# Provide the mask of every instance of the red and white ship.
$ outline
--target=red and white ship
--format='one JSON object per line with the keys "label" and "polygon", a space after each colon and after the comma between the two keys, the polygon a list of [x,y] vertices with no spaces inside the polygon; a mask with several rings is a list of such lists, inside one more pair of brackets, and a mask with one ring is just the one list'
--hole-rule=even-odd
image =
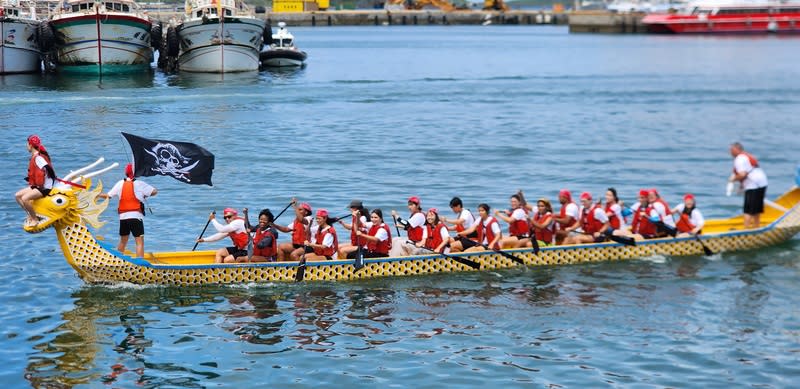
{"label": "red and white ship", "polygon": [[760,1],[756,2],[740,1],[728,1],[722,2],[703,1],[689,3],[686,8],[678,12],[665,14],[647,14],[641,22],[648,27],[648,31],[655,33],[687,34],[730,33],[734,34],[787,33],[800,33],[800,2],[772,1]]}

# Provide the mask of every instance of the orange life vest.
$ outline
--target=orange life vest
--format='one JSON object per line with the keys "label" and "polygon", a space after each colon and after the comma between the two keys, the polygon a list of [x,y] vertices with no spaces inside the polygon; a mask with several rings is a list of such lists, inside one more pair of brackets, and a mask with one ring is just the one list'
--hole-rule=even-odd
{"label": "orange life vest", "polygon": [[588,234],[593,234],[600,231],[604,223],[596,219],[594,215],[595,210],[600,209],[600,204],[596,204],[587,210],[584,207],[584,211],[581,217],[581,223],[583,231]]}
{"label": "orange life vest", "polygon": [[137,211],[144,213],[143,210],[144,207],[141,201],[140,202],[136,196],[135,197],[134,184],[133,180],[125,179],[123,183],[122,188],[120,195],[118,209],[118,213],[133,212]]}
{"label": "orange life vest", "polygon": [[367,243],[367,248],[369,251],[381,254],[388,254],[390,250],[392,245],[391,239],[391,233],[389,227],[385,224],[373,224],[368,233],[371,236],[376,236],[379,229],[384,229],[387,234],[387,239],[383,241],[375,241],[377,242],[369,241]]}
{"label": "orange life vest", "polygon": [[45,180],[49,175],[45,168],[39,168],[36,163],[36,157],[41,156],[45,159],[46,163],[52,167],[52,165],[49,157],[43,154],[39,153],[34,153],[29,161],[28,174],[27,180],[30,186],[40,188],[44,188]]}
{"label": "orange life vest", "polygon": [[[534,233],[536,239],[547,243],[552,243],[556,227],[554,222],[553,224],[551,220],[552,225],[543,227],[542,229],[534,227]],[[543,214],[536,213],[533,218],[537,224],[542,224],[542,221],[548,218],[552,218],[552,213],[548,212]]]}
{"label": "orange life vest", "polygon": [[[266,257],[275,257],[277,253],[277,240],[271,228],[269,227],[262,231],[260,228],[256,228],[255,235],[253,239],[254,246],[253,253],[254,255]],[[259,248],[258,243],[263,239],[268,237],[272,237],[272,244],[264,248]]]}
{"label": "orange life vest", "polygon": [[[243,231],[239,232],[231,232],[227,234],[231,239],[234,245],[238,249],[243,250],[247,248],[248,240],[249,240],[247,232]],[[233,219],[236,220],[243,220],[240,216]]]}
{"label": "orange life vest", "polygon": [[[495,235],[492,228],[492,224],[497,224],[497,220],[493,217],[489,217],[488,225],[484,226],[483,220],[478,220],[478,225],[476,229],[477,235],[477,241],[479,244],[483,244],[485,238],[487,244],[489,244],[495,239]],[[494,246],[489,248],[496,249],[500,249],[498,241]]]}
{"label": "orange life vest", "polygon": [[425,248],[432,250],[436,249],[443,241],[441,234],[441,230],[443,229],[447,232],[447,226],[440,222],[439,224],[434,227],[426,223],[426,227],[428,234],[425,244]]}
{"label": "orange life vest", "polygon": [[[407,231],[408,237],[408,239],[414,242],[418,242],[422,240],[423,236],[423,229],[425,226],[424,224],[416,227],[409,227]],[[411,215],[409,219],[418,213],[422,213],[421,212],[417,212],[417,213]]]}
{"label": "orange life vest", "polygon": [[690,215],[694,208],[691,209],[685,208],[681,214],[679,219],[676,223],[676,227],[679,232],[685,232],[687,233],[692,231],[696,226],[691,223]]}
{"label": "orange life vest", "polygon": [[333,235],[333,244],[331,247],[315,248],[314,249],[315,254],[328,257],[333,257],[338,250],[338,240],[336,232],[333,226],[329,226],[325,229],[320,228],[317,232],[315,239],[315,243],[318,245],[322,245],[324,240],[325,235],[329,233]]}

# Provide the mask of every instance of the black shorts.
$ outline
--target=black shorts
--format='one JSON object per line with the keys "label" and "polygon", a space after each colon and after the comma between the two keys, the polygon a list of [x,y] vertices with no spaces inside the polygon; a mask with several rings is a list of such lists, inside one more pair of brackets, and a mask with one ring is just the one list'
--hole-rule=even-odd
{"label": "black shorts", "polygon": [[120,236],[127,236],[132,234],[134,237],[138,237],[144,235],[144,230],[143,221],[139,219],[126,219],[120,220],[119,233]]}
{"label": "black shorts", "polygon": [[293,243],[292,245],[294,249],[296,249],[304,247],[304,245],[303,244],[299,244]]}
{"label": "black shorts", "polygon": [[32,189],[36,189],[37,190],[41,193],[43,197],[48,196],[51,190],[50,188],[35,187],[31,187]]}
{"label": "black shorts", "polygon": [[764,200],[766,192],[767,187],[760,188],[747,190],[744,193],[744,202],[743,211],[745,214],[752,215],[760,214],[764,212]]}
{"label": "black shorts", "polygon": [[234,246],[230,246],[232,247],[226,247],[226,251],[227,250],[229,255],[231,255],[235,258],[240,257],[245,257],[249,254],[248,253],[246,249],[240,249]]}
{"label": "black shorts", "polygon": [[478,243],[473,240],[469,239],[460,239],[460,241],[462,245],[462,249],[465,250],[469,248],[474,247],[478,245]]}

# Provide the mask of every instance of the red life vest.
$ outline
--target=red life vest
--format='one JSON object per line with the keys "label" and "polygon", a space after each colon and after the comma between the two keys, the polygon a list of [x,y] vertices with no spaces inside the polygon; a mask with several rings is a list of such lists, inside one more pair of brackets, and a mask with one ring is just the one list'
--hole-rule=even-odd
{"label": "red life vest", "polygon": [[[538,228],[534,227],[534,233],[536,239],[547,243],[553,243],[553,236],[555,232],[555,223],[551,222],[552,224],[543,228]],[[537,224],[541,224],[542,221],[549,217],[552,218],[552,213],[548,212],[544,215],[537,213],[535,214],[533,219]]]}
{"label": "red life vest", "polygon": [[[561,207],[559,217],[562,218],[566,217],[566,210],[567,206],[574,203],[570,202],[570,203],[565,204]],[[570,226],[574,224],[574,220],[571,222],[565,222],[567,223],[561,222],[557,222],[557,223],[562,229]]]}
{"label": "red life vest", "polygon": [[[523,209],[526,215],[526,218],[521,220],[513,220],[509,225],[509,232],[510,236],[518,236],[527,237],[529,234],[530,228],[529,224],[527,220],[528,211]],[[510,218],[515,210],[514,209],[506,212]]]}
{"label": "red life vest", "polygon": [[606,204],[604,210],[606,213],[608,217],[610,226],[614,229],[618,229],[621,228],[621,222],[619,218],[615,212],[611,208],[613,204]]}
{"label": "red life vest", "polygon": [[[422,240],[423,236],[423,229],[425,226],[424,224],[417,227],[409,227],[407,231],[408,237],[408,239],[414,242],[418,242]],[[416,213],[411,215],[409,219],[418,213],[422,214],[420,213],[422,212],[418,212]]]}
{"label": "red life vest", "polygon": [[338,250],[338,240],[336,232],[333,226],[329,226],[325,229],[319,229],[316,234],[315,241],[316,245],[322,245],[325,237],[328,233],[332,234],[333,238],[333,243],[331,247],[315,248],[314,249],[315,254],[328,257],[333,257]]}
{"label": "red life vest", "polygon": [[297,245],[303,245],[305,241],[306,236],[305,232],[306,226],[300,221],[295,218],[292,227],[292,244]]}
{"label": "red life vest", "polygon": [[131,212],[136,212],[134,211],[143,212],[143,205],[138,199],[135,195],[134,188],[134,184],[133,180],[125,179],[123,183],[122,188],[120,195],[118,209],[118,213]]}
{"label": "red life vest", "polygon": [[392,242],[391,233],[389,227],[385,224],[373,224],[368,233],[371,236],[376,236],[378,230],[382,228],[386,231],[387,235],[387,239],[383,241],[375,241],[377,242],[369,241],[367,243],[367,248],[369,251],[381,254],[388,254],[392,246]]}
{"label": "red life vest", "polygon": [[669,214],[670,213],[670,209],[667,203],[664,199],[660,197],[655,201],[662,204],[664,208],[665,212],[665,214]]}
{"label": "red life vest", "polygon": [[[256,228],[255,235],[253,239],[254,247],[253,254],[258,256],[269,257],[275,257],[277,253],[277,240],[271,228],[266,228],[263,232],[260,228]],[[262,249],[258,247],[258,242],[267,237],[272,237],[272,244]]]}
{"label": "red life vest", "polygon": [[36,161],[36,156],[41,156],[45,159],[46,163],[52,167],[52,165],[49,157],[41,153],[37,153],[32,155],[29,162],[28,173],[28,177],[27,177],[29,185],[35,187],[40,188],[44,188],[45,180],[48,175],[46,169],[42,169],[37,166]]}
{"label": "red life vest", "polygon": [[649,219],[650,214],[653,209],[652,205],[648,205],[645,209],[645,214],[642,218],[641,206],[640,204],[640,208],[634,214],[631,226],[631,230],[633,233],[637,233],[644,236],[654,236],[656,233],[656,226]]}
{"label": "red life vest", "polygon": [[351,223],[351,228],[350,237],[351,245],[356,246],[363,246],[363,241],[362,239],[358,239],[357,236],[356,232],[358,228],[357,226],[360,224],[360,218],[353,216],[351,219],[352,225]]}
{"label": "red life vest", "polygon": [[[234,246],[238,249],[243,250],[247,248],[248,240],[248,233],[244,231],[239,232],[232,232],[228,233],[228,237],[229,236],[233,242]],[[235,217],[234,220],[244,220],[240,217]]]}
{"label": "red life vest", "polygon": [[696,226],[691,223],[690,215],[693,209],[690,210],[685,208],[681,214],[679,219],[676,223],[676,227],[679,232],[684,232],[688,233],[692,231]]}
{"label": "red life vest", "polygon": [[[492,224],[497,224],[497,220],[493,217],[489,217],[488,225],[484,226],[483,220],[479,220],[476,230],[477,234],[477,241],[479,244],[483,244],[485,238],[487,244],[489,244],[495,239],[495,235],[492,228]],[[500,249],[498,241],[494,246],[489,248]]]}
{"label": "red life vest", "polygon": [[441,230],[443,229],[447,232],[447,226],[440,222],[439,224],[433,227],[428,224],[426,224],[428,235],[425,244],[425,248],[432,250],[436,249],[443,241],[441,234]]}
{"label": "red life vest", "polygon": [[604,224],[604,223],[596,219],[594,215],[595,210],[600,209],[600,204],[596,204],[587,210],[584,207],[584,211],[581,216],[581,223],[583,231],[588,234],[593,234],[600,231]]}

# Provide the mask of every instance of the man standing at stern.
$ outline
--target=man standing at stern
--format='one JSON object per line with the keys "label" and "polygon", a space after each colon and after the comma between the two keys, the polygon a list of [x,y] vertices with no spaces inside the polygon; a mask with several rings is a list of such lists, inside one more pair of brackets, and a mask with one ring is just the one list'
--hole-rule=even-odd
{"label": "man standing at stern", "polygon": [[744,150],[743,144],[736,142],[730,145],[730,152],[734,160],[734,165],[733,172],[729,179],[729,187],[735,182],[740,182],[740,191],[744,189],[744,204],[743,208],[745,229],[758,228],[760,225],[760,216],[763,212],[765,195],[768,183],[766,174],[765,173],[754,156]]}

